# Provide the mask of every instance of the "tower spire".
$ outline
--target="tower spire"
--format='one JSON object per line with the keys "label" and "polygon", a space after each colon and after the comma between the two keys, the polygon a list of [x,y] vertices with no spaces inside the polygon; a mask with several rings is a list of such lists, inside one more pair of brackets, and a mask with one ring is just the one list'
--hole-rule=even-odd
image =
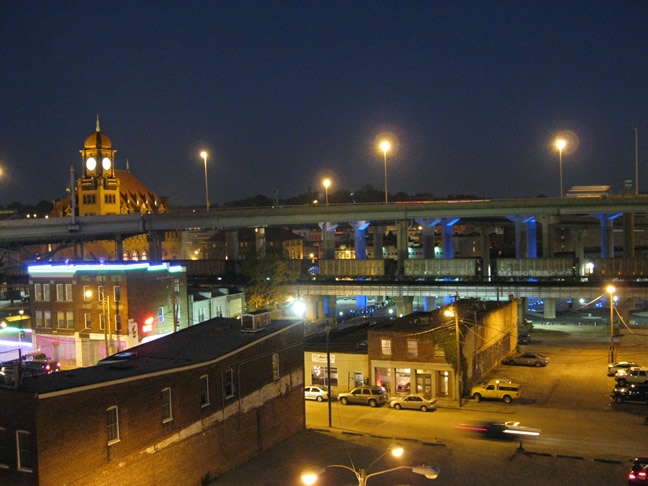
{"label": "tower spire", "polygon": [[100,128],[99,115],[97,114],[96,128],[96,132],[100,132]]}

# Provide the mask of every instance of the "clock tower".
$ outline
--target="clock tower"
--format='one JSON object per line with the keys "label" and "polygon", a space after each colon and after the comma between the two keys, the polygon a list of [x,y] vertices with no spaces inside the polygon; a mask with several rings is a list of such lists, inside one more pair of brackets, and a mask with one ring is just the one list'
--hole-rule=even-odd
{"label": "clock tower", "polygon": [[120,214],[120,182],[115,173],[114,164],[116,150],[112,148],[112,143],[109,137],[100,131],[99,117],[97,115],[96,131],[87,137],[84,144],[84,148],[80,151],[82,157],[83,175],[77,180],[78,210],[78,216]]}

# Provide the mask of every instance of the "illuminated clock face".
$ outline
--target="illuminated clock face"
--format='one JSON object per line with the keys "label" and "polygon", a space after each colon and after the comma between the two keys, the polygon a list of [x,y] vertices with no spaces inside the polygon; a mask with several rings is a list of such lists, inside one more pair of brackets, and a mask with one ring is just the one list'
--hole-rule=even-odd
{"label": "illuminated clock face", "polygon": [[104,157],[102,160],[102,166],[104,170],[110,170],[111,166],[111,161],[108,157]]}
{"label": "illuminated clock face", "polygon": [[86,161],[86,168],[91,171],[95,170],[97,165],[96,159],[93,157],[89,157]]}

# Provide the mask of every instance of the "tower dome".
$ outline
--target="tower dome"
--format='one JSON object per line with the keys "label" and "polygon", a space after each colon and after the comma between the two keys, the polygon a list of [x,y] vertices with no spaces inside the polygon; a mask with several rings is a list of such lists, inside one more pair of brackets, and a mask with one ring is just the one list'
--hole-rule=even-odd
{"label": "tower dome", "polygon": [[108,136],[100,131],[99,117],[97,117],[96,131],[89,135],[86,139],[84,143],[84,149],[93,149],[97,148],[112,149],[112,142]]}

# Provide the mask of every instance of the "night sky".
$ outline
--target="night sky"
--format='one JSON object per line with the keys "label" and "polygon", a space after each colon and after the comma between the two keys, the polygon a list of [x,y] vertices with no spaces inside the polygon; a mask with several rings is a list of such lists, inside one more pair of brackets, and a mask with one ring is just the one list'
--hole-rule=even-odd
{"label": "night sky", "polygon": [[615,192],[622,192],[625,179],[635,180],[635,132],[639,147],[639,190],[648,192],[648,4],[645,0],[523,1],[221,1],[4,1],[0,3],[0,205],[18,201],[28,204],[65,197],[71,162],[81,171],[80,149],[100,117],[101,128],[117,150],[117,169],[126,166],[156,194],[169,197],[171,206],[204,204],[204,167],[199,151],[208,150],[209,196],[213,206],[259,194],[286,198],[321,189],[324,176],[332,177],[329,195],[339,189],[358,190],[369,183],[381,191],[384,186],[384,160],[375,140],[382,133],[391,133],[398,141],[397,149],[387,154],[389,192],[429,193],[435,197],[459,195],[499,198],[558,196],[560,191],[559,155],[553,143],[558,132],[571,131],[570,145],[563,152],[564,186],[609,184]]}

